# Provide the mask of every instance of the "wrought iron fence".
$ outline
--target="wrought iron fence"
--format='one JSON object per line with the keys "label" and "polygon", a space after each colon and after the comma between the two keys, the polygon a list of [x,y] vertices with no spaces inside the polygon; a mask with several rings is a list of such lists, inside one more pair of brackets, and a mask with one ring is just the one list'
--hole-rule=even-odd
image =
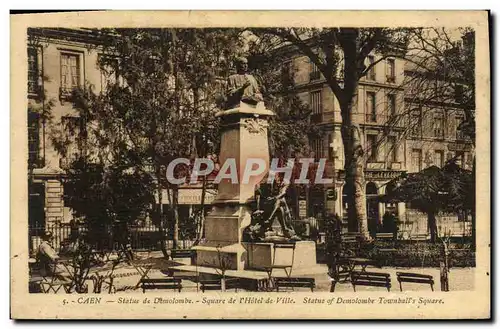
{"label": "wrought iron fence", "polygon": [[[86,224],[73,225],[62,223],[55,223],[42,226],[29,226],[28,232],[29,238],[29,246],[30,254],[34,254],[42,241],[42,237],[46,232],[50,232],[53,238],[51,244],[58,253],[61,249],[65,242],[87,233],[95,245],[94,248],[105,249],[116,249],[120,246],[113,234],[113,225],[106,225],[95,227],[90,231]],[[149,250],[151,251],[160,250],[161,240],[165,241],[168,249],[173,248],[172,236],[168,232],[163,236],[161,236],[157,226],[151,223],[147,223],[140,226],[128,226],[128,232],[132,249],[137,250]],[[193,245],[194,241],[187,239],[183,239],[181,235],[178,248],[189,248]]]}

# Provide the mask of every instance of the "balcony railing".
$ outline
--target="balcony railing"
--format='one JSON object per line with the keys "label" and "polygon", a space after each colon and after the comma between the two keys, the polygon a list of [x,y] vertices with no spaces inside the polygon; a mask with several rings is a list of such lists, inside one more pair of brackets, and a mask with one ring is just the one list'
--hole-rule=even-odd
{"label": "balcony railing", "polygon": [[392,162],[390,163],[389,164],[389,169],[394,170],[402,170],[403,167],[401,162]]}
{"label": "balcony railing", "polygon": [[375,160],[371,160],[369,158],[366,167],[366,169],[370,169],[374,170],[375,169],[377,170],[386,169],[386,163],[384,162],[378,162]]}

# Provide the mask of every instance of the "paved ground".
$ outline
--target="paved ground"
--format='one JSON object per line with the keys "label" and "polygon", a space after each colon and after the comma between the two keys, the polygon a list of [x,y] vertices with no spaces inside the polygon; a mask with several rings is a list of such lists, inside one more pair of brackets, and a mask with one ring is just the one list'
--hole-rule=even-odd
{"label": "paved ground", "polygon": [[[142,291],[133,289],[140,278],[139,274],[132,265],[123,264],[114,271],[116,277],[115,281],[116,293],[132,293]],[[451,291],[470,290],[474,290],[474,278],[475,268],[452,268],[449,274],[449,286]],[[407,268],[385,267],[381,268],[366,269],[372,271],[389,273],[391,276],[393,291],[399,291],[399,285],[396,279],[396,272],[412,272],[433,275],[435,282],[434,290],[440,291],[439,268]],[[315,277],[316,287],[316,291],[329,291],[330,287],[330,279],[327,274],[327,266],[322,264],[315,268],[315,274],[309,275]],[[156,263],[148,275],[152,278],[164,276],[160,269],[166,264],[158,255],[154,255]],[[409,283],[403,283],[403,291],[409,291],[430,290],[429,285],[424,285]],[[341,283],[336,286],[336,292],[353,292],[351,283]],[[187,280],[183,280],[183,291],[196,291],[196,283]],[[385,288],[367,287],[359,287],[356,291],[383,291]],[[155,291],[149,291],[146,293],[155,293]]]}
{"label": "paved ground", "polygon": [[[405,268],[385,267],[383,268],[366,269],[371,271],[389,273],[391,277],[392,290],[399,291],[399,284],[396,278],[396,272],[409,272],[425,274],[433,276],[435,282],[434,291],[440,291],[440,285],[439,276],[440,278],[439,268]],[[452,268],[449,274],[449,288],[454,291],[473,290],[474,288],[474,278],[475,268]],[[315,276],[318,291],[329,291],[330,287],[330,282],[329,277],[326,275]],[[412,291],[431,290],[429,285],[424,285],[409,283],[403,283],[403,291]],[[338,284],[335,289],[336,292],[348,291],[353,292],[352,286],[349,282],[343,284]],[[375,290],[379,291],[385,288],[365,287],[356,287],[356,291],[366,291]]]}

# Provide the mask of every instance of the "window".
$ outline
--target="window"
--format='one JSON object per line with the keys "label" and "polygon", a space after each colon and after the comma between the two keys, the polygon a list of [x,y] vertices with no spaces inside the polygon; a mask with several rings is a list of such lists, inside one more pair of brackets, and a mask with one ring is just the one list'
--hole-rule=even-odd
{"label": "window", "polygon": [[74,117],[66,116],[61,118],[61,124],[65,135],[65,139],[67,147],[65,154],[62,158],[60,168],[66,168],[81,155],[81,124],[82,122],[80,117]]}
{"label": "window", "polygon": [[420,149],[412,149],[411,160],[412,171],[414,172],[418,172],[422,170],[422,150]]}
{"label": "window", "polygon": [[[370,70],[369,70],[367,74],[367,78],[370,80],[375,80],[376,78],[375,66],[372,66]],[[367,57],[368,59],[368,66],[374,64],[375,60],[374,56],[371,55]]]}
{"label": "window", "polygon": [[462,151],[457,151],[455,155],[457,165],[462,168],[464,168],[465,162],[465,153]]}
{"label": "window", "polygon": [[467,153],[466,156],[467,160],[466,161],[466,167],[470,169],[471,167],[472,169],[473,163],[473,157],[471,153]]}
{"label": "window", "polygon": [[310,93],[310,102],[313,115],[314,114],[321,114],[322,112],[322,97],[321,90],[317,91],[315,91]]}
{"label": "window", "polygon": [[397,162],[397,153],[396,136],[388,136],[387,147],[388,160],[391,162]]}
{"label": "window", "polygon": [[366,111],[365,109],[366,115],[366,121],[372,122],[376,122],[377,118],[376,117],[376,96],[374,92],[367,92],[366,95]]}
{"label": "window", "polygon": [[30,111],[28,114],[28,158],[29,168],[36,168],[41,167],[40,158],[40,118],[39,114]]}
{"label": "window", "polygon": [[434,115],[433,126],[433,136],[436,138],[443,139],[444,137],[444,117],[442,113],[440,113]]}
{"label": "window", "polygon": [[378,154],[377,135],[367,135],[367,140],[366,151],[368,155],[368,162],[377,162],[378,156]]}
{"label": "window", "polygon": [[435,150],[434,155],[434,165],[441,168],[442,166],[443,168],[444,160],[444,151],[440,150]]}
{"label": "window", "polygon": [[288,86],[293,84],[292,64],[292,61],[287,61],[283,63],[283,65],[281,69],[282,81],[283,85]]}
{"label": "window", "polygon": [[395,60],[393,59],[387,59],[387,82],[394,83],[395,81]]}
{"label": "window", "polygon": [[420,109],[415,109],[411,111],[410,116],[410,120],[409,124],[410,128],[410,133],[412,137],[419,137],[421,136],[422,128],[422,114]]}
{"label": "window", "polygon": [[334,159],[333,148],[332,143],[333,145],[333,133],[330,133],[328,136],[328,159],[332,160]]}
{"label": "window", "polygon": [[320,79],[320,73],[319,69],[315,63],[311,62],[311,69],[310,76],[310,80],[316,80]]}
{"label": "window", "polygon": [[39,89],[39,76],[40,76],[39,72],[38,53],[36,48],[28,48],[28,93],[35,94],[39,93],[38,87]]}
{"label": "window", "polygon": [[396,99],[394,94],[388,94],[387,97],[387,111],[388,115],[393,117],[394,116],[396,115]]}
{"label": "window", "polygon": [[465,136],[463,131],[460,126],[464,121],[465,120],[463,115],[458,115],[455,117],[456,125],[456,138],[457,140],[461,140],[465,139]]}
{"label": "window", "polygon": [[320,138],[315,138],[317,139],[313,139],[311,143],[311,147],[315,155],[315,159],[317,160],[323,157],[323,146],[322,139]]}
{"label": "window", "polygon": [[70,93],[73,88],[80,86],[80,56],[77,54],[61,53],[61,90],[64,93]]}

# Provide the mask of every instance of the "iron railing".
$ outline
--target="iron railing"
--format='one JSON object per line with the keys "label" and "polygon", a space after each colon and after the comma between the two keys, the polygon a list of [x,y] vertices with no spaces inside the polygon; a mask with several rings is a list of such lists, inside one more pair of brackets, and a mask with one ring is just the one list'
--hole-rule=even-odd
{"label": "iron railing", "polygon": [[[65,241],[69,241],[73,238],[80,236],[84,233],[88,234],[95,245],[94,248],[103,249],[116,249],[120,246],[113,234],[114,230],[113,225],[105,225],[90,230],[86,225],[81,224],[75,225],[55,223],[42,226],[37,225],[29,226],[28,230],[30,255],[35,252],[42,241],[42,237],[46,232],[50,232],[53,238],[51,244],[56,251],[59,252]],[[167,249],[173,247],[172,234],[167,232],[162,238],[157,226],[151,223],[148,223],[140,226],[128,226],[128,232],[130,239],[130,243],[133,250],[160,250],[160,244],[162,240],[166,241]],[[181,236],[178,247],[184,249],[189,248],[193,245],[194,241],[190,239],[186,239]]]}

